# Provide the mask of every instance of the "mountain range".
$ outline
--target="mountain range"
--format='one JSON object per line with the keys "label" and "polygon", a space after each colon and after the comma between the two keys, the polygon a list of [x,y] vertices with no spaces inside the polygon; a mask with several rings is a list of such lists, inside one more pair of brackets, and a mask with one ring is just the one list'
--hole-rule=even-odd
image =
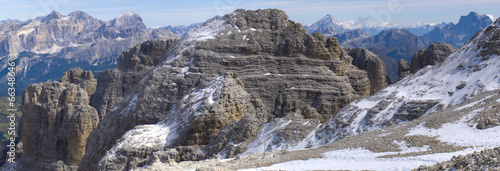
{"label": "mountain range", "polygon": [[27,85],[48,80],[54,80],[62,76],[61,74],[71,68],[78,67],[94,71],[98,73],[116,66],[118,55],[123,51],[143,41],[156,38],[166,39],[170,39],[175,37],[173,33],[167,30],[160,29],[152,30],[147,30],[140,16],[129,11],[118,17],[107,22],[96,19],[82,11],[74,11],[67,15],[63,15],[53,10],[50,14],[26,21],[22,22],[16,21],[8,21],[0,24],[0,72],[2,75],[0,82],[5,82],[7,73],[7,62],[12,61],[16,61],[16,75],[17,73],[16,87],[20,93]]}
{"label": "mountain range", "polygon": [[[89,69],[73,68],[61,73],[56,81],[42,81],[26,86],[21,97],[22,124],[18,134],[22,137],[16,148],[17,163],[5,164],[2,169],[29,170],[236,170],[452,170],[494,170],[499,168],[500,94],[500,18],[494,22],[474,13],[462,17],[458,25],[450,24],[441,28],[446,34],[459,35],[451,40],[464,43],[459,49],[444,43],[431,43],[427,36],[418,36],[405,29],[397,28],[385,30],[373,36],[363,30],[320,29],[334,35],[328,36],[316,32],[312,34],[301,24],[290,19],[284,11],[276,9],[245,10],[240,9],[223,16],[212,18],[195,29],[185,27],[174,34],[167,29],[149,30],[142,24],[140,17],[129,11],[117,18],[107,22],[90,18],[79,20],[84,13],[78,11],[65,16],[56,12],[18,25],[12,22],[1,24],[3,29],[17,28],[5,35],[13,40],[5,58],[18,58],[22,55],[25,60],[53,61],[64,58],[72,51],[65,51],[68,47],[95,41],[108,42],[134,41],[138,38],[148,38],[121,52],[116,58],[84,57],[75,59],[91,64],[116,63],[115,68],[98,72],[97,78]],[[388,61],[411,59],[405,78],[388,85],[386,81]],[[3,140],[0,159],[6,158],[9,140]],[[93,44],[89,47],[106,48],[115,44]],[[165,39],[150,38],[161,33],[169,33]],[[464,39],[477,29],[468,41]],[[44,71],[25,65],[33,71]],[[68,21],[71,25],[60,25]]]}
{"label": "mountain range", "polygon": [[[480,15],[474,12],[470,12],[467,16],[462,16],[457,24],[450,23],[442,28],[437,26],[431,31],[421,36],[417,36],[407,29],[399,28],[395,28],[384,30],[378,34],[371,37],[360,38],[363,36],[354,37],[350,40],[344,41],[342,45],[348,47],[364,47],[378,55],[385,62],[388,76],[389,76],[392,83],[398,81],[398,66],[397,64],[401,58],[409,62],[416,52],[427,47],[433,43],[438,42],[450,44],[459,47],[468,41],[476,32],[481,30],[494,23],[488,15]],[[359,35],[368,35],[365,33],[360,33]]]}

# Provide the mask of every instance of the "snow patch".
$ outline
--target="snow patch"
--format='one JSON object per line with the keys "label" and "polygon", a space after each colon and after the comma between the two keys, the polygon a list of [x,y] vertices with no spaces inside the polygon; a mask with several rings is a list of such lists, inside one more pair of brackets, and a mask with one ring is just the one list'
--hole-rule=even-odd
{"label": "snow patch", "polygon": [[28,35],[34,31],[36,29],[33,28],[29,28],[31,29],[25,29],[17,31],[16,35],[18,36],[21,35]]}
{"label": "snow patch", "polygon": [[39,50],[32,50],[32,52],[40,54],[52,54],[59,53],[62,49],[63,48],[57,45],[55,43],[51,48]]}
{"label": "snow patch", "polygon": [[498,141],[500,138],[500,126],[495,127],[481,130],[470,126],[464,122],[457,123],[450,123],[444,124],[441,128],[437,129],[431,129],[424,127],[422,123],[416,127],[405,136],[414,135],[437,136],[440,141],[446,142],[449,144],[462,146],[489,147],[493,147],[500,146],[500,141]]}
{"label": "snow patch", "polygon": [[255,140],[248,145],[246,150],[245,152],[241,154],[241,156],[245,156],[249,155],[253,153],[262,153],[266,151],[271,147],[274,150],[280,150],[284,147],[277,147],[271,143],[274,137],[274,131],[277,130],[281,129],[285,127],[292,122],[289,120],[281,119],[281,118],[277,120],[276,121],[264,124],[261,130],[260,129],[260,133]]}
{"label": "snow patch", "polygon": [[221,32],[226,29],[226,21],[220,18],[219,18],[212,20],[203,25],[201,28],[195,30],[195,31],[189,33],[184,37],[186,37],[185,41],[205,41],[211,39],[215,39],[217,34]]}
{"label": "snow patch", "polygon": [[325,158],[316,158],[305,160],[297,160],[276,164],[266,167],[247,169],[241,169],[244,171],[281,170],[279,169],[288,170],[371,170],[390,171],[411,170],[420,166],[421,165],[431,165],[448,160],[454,156],[468,154],[485,148],[470,148],[459,151],[448,153],[441,153],[406,157],[384,158],[378,158],[381,156],[393,154],[397,154],[397,152],[391,152],[375,153],[365,149],[357,148],[355,149],[346,149],[327,152],[322,154]]}

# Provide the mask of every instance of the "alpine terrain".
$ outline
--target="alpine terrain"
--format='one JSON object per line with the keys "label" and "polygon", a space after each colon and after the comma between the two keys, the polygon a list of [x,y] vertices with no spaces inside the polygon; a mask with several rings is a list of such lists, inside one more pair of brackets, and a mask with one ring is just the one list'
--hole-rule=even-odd
{"label": "alpine terrain", "polygon": [[[78,68],[69,69],[56,81],[49,81],[28,85],[22,94],[21,107],[23,113],[21,135],[22,156],[17,163],[3,166],[23,170],[282,170],[492,170],[499,169],[500,125],[500,18],[479,31],[459,49],[443,43],[427,44],[424,37],[417,36],[404,29],[386,30],[375,36],[347,42],[352,43],[366,42],[376,47],[380,46],[391,47],[374,51],[360,47],[341,47],[337,38],[331,35],[346,33],[331,29],[328,36],[307,30],[316,30],[316,24],[305,29],[300,23],[290,20],[284,11],[276,9],[240,10],[210,19],[198,28],[190,31],[179,39],[151,39],[141,42],[119,54],[116,67],[99,73],[96,80],[93,72]],[[113,40],[133,36],[115,25],[134,23],[134,14],[128,12],[111,22],[101,23],[97,30],[100,39]],[[376,53],[395,55],[410,62],[401,61],[396,69],[405,74],[398,82],[388,85],[387,62]],[[38,22],[58,22],[65,18],[55,14]],[[353,37],[367,35],[359,30],[342,37]]]}

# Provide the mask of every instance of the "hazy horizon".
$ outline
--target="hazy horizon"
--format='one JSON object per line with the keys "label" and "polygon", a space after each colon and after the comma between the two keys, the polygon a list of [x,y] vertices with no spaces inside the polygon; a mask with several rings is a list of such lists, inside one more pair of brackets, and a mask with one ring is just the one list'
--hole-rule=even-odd
{"label": "hazy horizon", "polygon": [[281,0],[244,2],[240,0],[224,0],[202,1],[196,0],[180,1],[160,1],[152,0],[144,2],[139,2],[124,0],[116,0],[103,2],[93,0],[72,2],[68,0],[51,0],[43,2],[39,0],[29,0],[24,2],[0,2],[0,8],[3,12],[0,16],[0,20],[10,19],[23,21],[46,15],[55,10],[64,15],[68,15],[72,11],[81,10],[98,19],[108,21],[119,16],[129,10],[141,16],[147,27],[187,25],[204,21],[217,15],[223,15],[238,9],[256,9],[275,8],[283,10],[289,15],[290,19],[308,25],[317,21],[328,14],[342,21],[355,20],[361,19],[371,23],[381,24],[386,23],[393,25],[398,24],[434,23],[449,22],[457,23],[460,18],[472,11],[482,14],[492,15],[496,19],[500,14],[496,8],[500,6],[500,2],[489,0],[479,0],[467,1],[463,0],[427,1],[406,0],[376,1],[361,0],[349,1],[345,0],[337,1],[306,1],[302,0],[288,1]]}

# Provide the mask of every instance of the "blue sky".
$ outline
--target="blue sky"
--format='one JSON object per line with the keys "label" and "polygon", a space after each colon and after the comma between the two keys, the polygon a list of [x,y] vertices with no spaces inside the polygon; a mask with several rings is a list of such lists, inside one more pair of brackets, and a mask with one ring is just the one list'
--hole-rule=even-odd
{"label": "blue sky", "polygon": [[405,24],[418,23],[457,22],[460,16],[465,15],[472,11],[482,14],[491,14],[496,18],[500,16],[500,0],[494,0],[370,0],[329,0],[318,1],[296,0],[272,0],[268,1],[260,0],[253,1],[233,0],[183,0],[179,1],[161,0],[132,1],[128,0],[111,0],[107,1],[101,0],[72,1],[68,0],[34,0],[12,1],[0,0],[0,20],[9,18],[24,20],[48,14],[54,9],[65,15],[76,10],[81,10],[101,20],[107,21],[119,16],[129,9],[142,17],[145,24],[149,27],[155,26],[182,25],[203,21],[216,15],[222,15],[239,8],[247,9],[276,8],[284,10],[291,19],[307,25],[315,22],[327,14],[331,15],[341,20],[356,20],[361,17],[375,23]]}

